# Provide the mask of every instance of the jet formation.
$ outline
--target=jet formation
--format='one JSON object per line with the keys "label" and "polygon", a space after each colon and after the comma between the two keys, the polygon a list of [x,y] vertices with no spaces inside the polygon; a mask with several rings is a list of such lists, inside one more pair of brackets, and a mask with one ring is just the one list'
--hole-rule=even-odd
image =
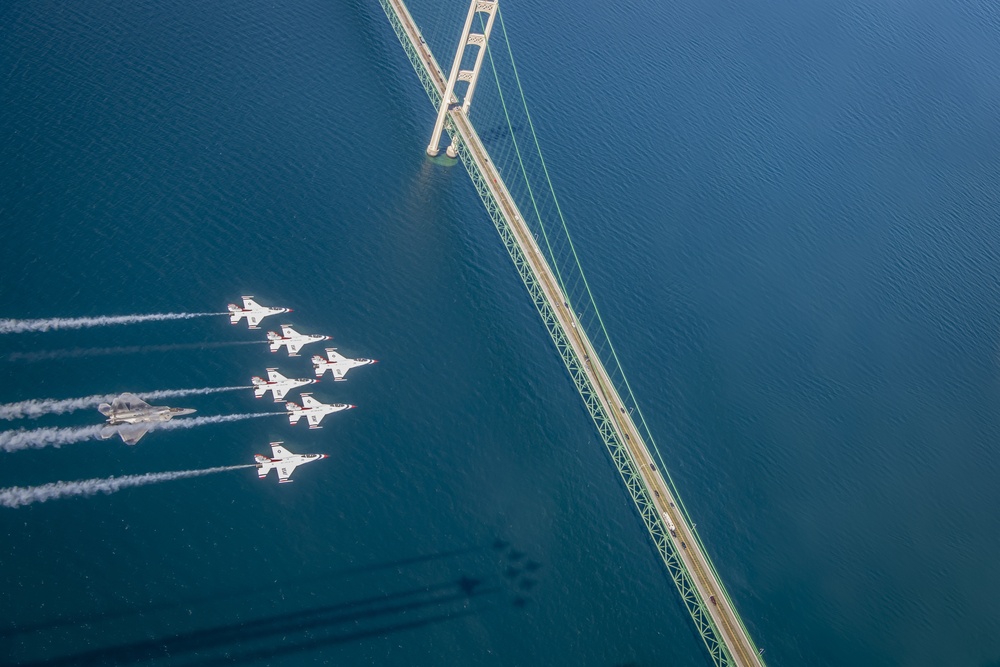
{"label": "jet formation", "polygon": [[264,479],[272,469],[276,470],[279,483],[293,482],[289,477],[297,466],[318,460],[328,458],[328,454],[315,454],[297,455],[282,447],[283,442],[271,442],[272,456],[269,458],[260,454],[255,455],[254,459],[258,470],[258,479]]}
{"label": "jet formation", "polygon": [[[100,435],[104,440],[119,435],[126,444],[134,445],[157,423],[168,421],[174,417],[195,413],[194,409],[150,405],[134,394],[125,392],[109,403],[101,403],[97,409],[107,418],[108,425],[101,429]],[[255,376],[251,380],[255,396],[261,398],[271,391],[274,402],[283,402],[290,391],[318,382],[328,370],[336,381],[344,381],[348,371],[357,367],[377,363],[375,359],[350,359],[338,353],[336,348],[326,348],[326,359],[318,355],[311,357],[316,378],[294,379],[286,377],[275,368],[267,368],[267,379]],[[254,459],[260,478],[265,478],[271,469],[277,470],[279,483],[291,482],[290,476],[297,466],[328,457],[324,454],[297,455],[284,448],[282,442],[271,442],[272,458],[257,454]],[[301,418],[305,417],[310,429],[318,429],[326,415],[357,407],[346,403],[322,403],[309,393],[301,393],[301,405],[288,401],[285,406],[290,425],[295,426]],[[280,334],[268,330],[267,336],[271,351],[276,352],[285,346],[289,357],[296,357],[304,345],[329,340],[330,336],[301,334],[287,324],[282,324]],[[252,296],[242,296],[243,307],[229,303],[228,308],[231,323],[236,324],[245,318],[250,329],[257,329],[263,318],[292,311],[288,308],[263,306],[254,301]]]}
{"label": "jet formation", "polygon": [[174,417],[195,413],[194,409],[150,405],[134,394],[124,393],[114,399],[111,404],[101,403],[98,407],[99,412],[108,418],[107,421],[110,426],[103,428],[100,435],[102,439],[108,439],[118,434],[127,445],[135,445],[155,423],[168,421]]}

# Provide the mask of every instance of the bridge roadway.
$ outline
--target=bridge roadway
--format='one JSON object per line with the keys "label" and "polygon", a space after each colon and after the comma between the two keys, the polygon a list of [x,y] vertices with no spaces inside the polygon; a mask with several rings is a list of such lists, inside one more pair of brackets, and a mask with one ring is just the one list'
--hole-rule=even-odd
{"label": "bridge roadway", "polygon": [[[499,172],[492,163],[471,122],[458,104],[449,111],[455,130],[469,150],[506,219],[578,358],[586,361],[583,367],[619,437],[623,436],[628,452],[648,489],[652,492],[652,500],[659,514],[676,531],[665,531],[665,536],[673,542],[674,549],[686,568],[706,610],[711,617],[719,640],[726,648],[720,664],[741,667],[765,667],[723,586],[683,514],[679,510],[673,493],[654,463],[638,430],[574,312],[568,306],[554,275],[507,189]],[[437,89],[439,98],[445,93],[446,79],[402,0],[388,0]]]}

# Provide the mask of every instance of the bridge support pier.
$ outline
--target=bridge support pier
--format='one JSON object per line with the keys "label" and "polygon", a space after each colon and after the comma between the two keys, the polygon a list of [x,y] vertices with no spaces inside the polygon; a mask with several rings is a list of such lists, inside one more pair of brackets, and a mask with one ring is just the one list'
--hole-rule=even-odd
{"label": "bridge support pier", "polygon": [[[444,94],[441,101],[431,140],[426,151],[431,158],[439,154],[439,146],[446,118],[449,111],[460,106],[463,112],[468,114],[479,73],[485,53],[488,40],[498,8],[498,0],[472,0],[460,40]],[[479,47],[472,70],[462,70],[461,66],[466,50],[470,47]],[[489,14],[483,33],[471,32],[473,18],[479,13]],[[464,99],[460,105],[455,94],[455,86],[460,80],[469,83]],[[448,156],[455,159],[458,155],[457,147],[454,142],[445,150]]]}

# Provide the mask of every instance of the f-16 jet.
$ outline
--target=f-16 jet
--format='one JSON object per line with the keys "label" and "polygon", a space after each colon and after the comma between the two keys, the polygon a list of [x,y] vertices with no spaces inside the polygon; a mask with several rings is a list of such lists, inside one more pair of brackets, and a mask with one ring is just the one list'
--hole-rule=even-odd
{"label": "f-16 jet", "polygon": [[261,321],[266,317],[277,314],[292,312],[292,310],[287,308],[275,308],[258,305],[254,300],[252,296],[242,296],[243,306],[242,308],[234,304],[229,304],[228,307],[230,314],[231,323],[235,325],[242,319],[246,317],[250,329],[257,329]]}
{"label": "f-16 jet", "polygon": [[124,393],[113,400],[111,404],[101,403],[97,408],[107,419],[109,426],[103,428],[100,435],[104,439],[108,439],[118,434],[127,445],[135,445],[155,423],[168,421],[174,417],[195,413],[195,409],[177,408],[150,405],[132,393]]}
{"label": "f-16 jet", "polygon": [[260,479],[264,479],[271,469],[276,469],[279,483],[293,482],[289,477],[297,466],[329,457],[325,454],[317,454],[297,455],[282,447],[282,442],[271,442],[272,458],[258,454],[254,457]]}
{"label": "f-16 jet", "polygon": [[349,359],[338,353],[335,348],[326,348],[326,359],[318,355],[311,357],[315,368],[315,373],[317,377],[322,377],[327,370],[331,371],[335,381],[342,381],[346,380],[346,373],[353,368],[366,365],[377,363],[377,360],[361,358],[355,359]]}
{"label": "f-16 jet", "polygon": [[267,368],[268,381],[256,376],[251,378],[256,398],[262,398],[268,391],[272,392],[274,402],[283,402],[285,396],[289,391],[298,387],[309,385],[318,381],[313,379],[288,379],[280,373],[274,368]]}
{"label": "f-16 jet", "polygon": [[293,402],[286,403],[290,425],[295,426],[301,417],[306,416],[310,429],[320,428],[320,421],[328,414],[357,407],[347,404],[324,404],[315,399],[308,392],[301,395],[303,404],[301,407]]}
{"label": "f-16 jet", "polygon": [[293,329],[290,325],[281,325],[281,335],[275,332],[268,331],[267,336],[270,343],[270,348],[271,352],[276,352],[283,346],[287,346],[288,356],[298,356],[298,352],[307,344],[329,340],[330,336],[320,335],[308,335],[300,334]]}

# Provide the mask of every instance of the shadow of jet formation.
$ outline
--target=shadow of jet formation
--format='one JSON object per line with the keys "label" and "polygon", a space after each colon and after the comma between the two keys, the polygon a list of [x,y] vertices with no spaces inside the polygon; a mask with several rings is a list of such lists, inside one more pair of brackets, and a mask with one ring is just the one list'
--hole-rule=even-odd
{"label": "shadow of jet formation", "polygon": [[[454,581],[303,610],[163,637],[90,650],[56,658],[23,664],[35,667],[64,667],[95,664],[123,665],[165,658],[202,658],[198,665],[232,664],[307,651],[373,636],[378,636],[447,621],[477,613],[477,608],[470,605],[474,599],[487,597],[500,591],[500,587],[485,587],[481,579],[464,575]],[[205,652],[223,652],[215,657],[205,657]]]}

